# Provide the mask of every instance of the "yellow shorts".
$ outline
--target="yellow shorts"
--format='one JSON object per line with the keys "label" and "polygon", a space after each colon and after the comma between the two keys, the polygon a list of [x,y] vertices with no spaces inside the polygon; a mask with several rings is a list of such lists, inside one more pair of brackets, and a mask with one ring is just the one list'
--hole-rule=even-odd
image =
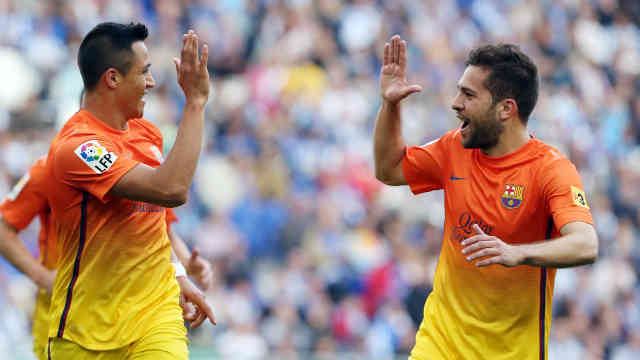
{"label": "yellow shorts", "polygon": [[34,313],[33,320],[32,333],[34,341],[33,350],[38,360],[47,360],[47,351],[46,353],[48,338],[48,330],[50,317],[49,316],[49,311],[51,300],[51,295],[44,290],[40,289],[38,291]]}
{"label": "yellow shorts", "polygon": [[189,356],[186,334],[186,330],[183,324],[173,322],[159,325],[142,338],[127,346],[118,349],[103,351],[95,351],[84,348],[70,341],[59,338],[49,338],[49,360],[77,359],[92,360],[188,360]]}

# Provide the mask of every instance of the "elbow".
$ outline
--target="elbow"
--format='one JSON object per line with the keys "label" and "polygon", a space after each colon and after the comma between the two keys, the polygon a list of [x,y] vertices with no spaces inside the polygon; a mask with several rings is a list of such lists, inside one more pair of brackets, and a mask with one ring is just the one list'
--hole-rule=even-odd
{"label": "elbow", "polygon": [[382,169],[376,167],[375,176],[377,180],[385,184],[387,184],[387,180],[388,181]]}
{"label": "elbow", "polygon": [[599,243],[598,239],[597,234],[594,233],[589,239],[587,246],[585,246],[585,264],[591,264],[595,263],[598,257],[599,253]]}
{"label": "elbow", "polygon": [[188,194],[189,190],[188,187],[176,186],[165,193],[164,198],[164,202],[163,206],[170,208],[178,207],[186,203],[188,199]]}
{"label": "elbow", "polygon": [[376,167],[375,176],[377,180],[385,184],[386,185],[396,185],[389,173],[385,171],[382,168]]}

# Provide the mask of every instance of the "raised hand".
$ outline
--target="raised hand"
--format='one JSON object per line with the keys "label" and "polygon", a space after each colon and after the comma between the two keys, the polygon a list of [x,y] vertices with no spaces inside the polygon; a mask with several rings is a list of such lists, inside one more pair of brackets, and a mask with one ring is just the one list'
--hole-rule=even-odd
{"label": "raised hand", "polygon": [[199,53],[198,37],[193,30],[189,30],[189,32],[183,36],[183,41],[180,59],[174,58],[179,83],[185,94],[187,103],[194,103],[204,105],[208,99],[210,86],[209,81],[209,75],[207,67],[208,57],[208,45],[203,45],[202,53],[199,57]]}
{"label": "raised hand", "polygon": [[485,258],[477,262],[476,266],[481,267],[495,264],[499,264],[507,267],[511,267],[522,264],[524,256],[517,246],[507,244],[497,237],[485,234],[477,224],[473,224],[473,228],[476,234],[466,239],[461,243],[464,247],[462,251],[468,261],[473,261],[480,258]]}
{"label": "raised hand", "polygon": [[401,40],[400,35],[394,35],[391,39],[391,43],[385,43],[384,51],[383,64],[381,69],[380,84],[383,99],[391,103],[395,104],[411,94],[422,90],[422,87],[418,85],[409,85],[406,79],[406,66],[407,60],[406,53],[407,41]]}

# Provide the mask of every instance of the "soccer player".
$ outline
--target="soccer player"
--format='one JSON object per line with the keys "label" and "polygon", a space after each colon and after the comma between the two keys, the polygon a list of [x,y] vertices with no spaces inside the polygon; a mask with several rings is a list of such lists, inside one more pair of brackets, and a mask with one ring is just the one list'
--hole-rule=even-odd
{"label": "soccer player", "polygon": [[[46,195],[48,184],[48,179],[45,166],[46,157],[41,157],[29,170],[12,189],[0,206],[0,254],[9,260],[12,264],[35,282],[39,287],[33,318],[32,332],[34,340],[34,352],[39,359],[47,359],[46,347],[48,338],[49,312],[51,297],[51,291],[55,277],[55,270],[57,262],[57,249],[50,216],[51,210],[48,204]],[[210,264],[199,256],[196,248],[191,254],[180,237],[171,230],[170,223],[178,220],[172,211],[168,208],[167,219],[167,226],[172,245],[176,252],[181,254],[180,260],[187,269],[187,273],[195,278],[204,289],[208,288],[212,280],[212,273]],[[40,221],[39,244],[39,260],[34,258],[18,237],[18,233],[28,226],[37,215]],[[200,291],[193,292],[193,286],[183,291],[185,299],[183,312],[187,321],[195,320],[196,314],[189,315],[192,310],[187,307],[188,302],[200,300],[197,295]],[[192,322],[192,327],[199,325]]]}
{"label": "soccer player", "polygon": [[[48,350],[50,359],[188,359],[186,332],[179,303],[179,288],[174,269],[170,263],[171,249],[165,224],[165,207],[179,206],[186,201],[201,148],[204,113],[210,87],[207,67],[208,49],[205,45],[200,56],[197,35],[192,31],[184,35],[180,59],[174,59],[179,82],[186,99],[176,140],[166,159],[161,157],[162,137],[157,128],[142,118],[146,93],[155,86],[150,70],[151,64],[145,42],[149,30],[142,24],[102,23],[93,28],[84,38],[79,48],[78,63],[85,87],[84,106],[68,120],[52,142],[47,159],[47,168],[52,180],[47,196],[51,205],[60,257],[52,295]],[[213,314],[205,307],[206,316],[213,322]]]}
{"label": "soccer player", "polygon": [[598,252],[598,240],[579,175],[574,165],[554,148],[531,136],[526,125],[538,97],[537,68],[530,58],[513,45],[487,45],[470,51],[452,106],[461,125],[438,139],[421,146],[406,146],[401,133],[400,101],[409,95],[421,90],[421,86],[408,84],[406,77],[406,42],[396,35],[385,46],[380,82],[382,98],[374,134],[374,153],[377,179],[389,185],[408,185],[414,194],[443,189],[445,197],[445,216],[443,241],[432,292],[426,301],[423,318],[410,359],[492,359],[543,360],[547,358],[547,346],[551,317],[551,304],[556,268],[594,263]]}

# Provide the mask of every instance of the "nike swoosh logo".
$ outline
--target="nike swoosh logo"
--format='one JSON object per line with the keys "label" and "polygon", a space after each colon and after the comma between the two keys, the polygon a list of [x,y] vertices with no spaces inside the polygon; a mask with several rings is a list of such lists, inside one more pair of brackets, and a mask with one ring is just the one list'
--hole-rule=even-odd
{"label": "nike swoosh logo", "polygon": [[465,178],[461,177],[457,177],[453,175],[451,175],[450,178],[450,180],[454,181],[457,180],[465,180]]}

